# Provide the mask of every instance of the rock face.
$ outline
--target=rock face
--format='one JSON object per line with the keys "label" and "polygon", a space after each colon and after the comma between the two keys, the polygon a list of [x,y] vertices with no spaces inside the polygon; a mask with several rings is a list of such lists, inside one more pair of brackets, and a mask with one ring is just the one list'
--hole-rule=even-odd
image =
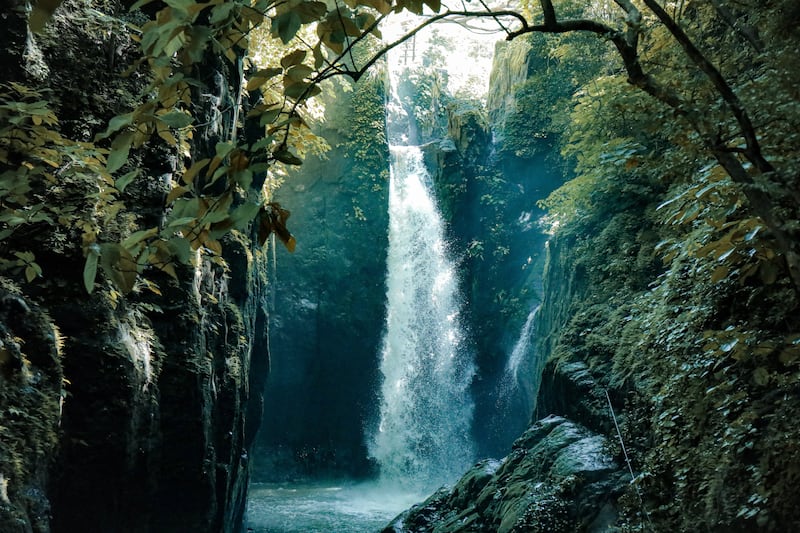
{"label": "rock face", "polygon": [[64,337],[64,373],[69,382],[61,425],[63,433],[57,461],[52,470],[53,531],[235,531],[243,514],[249,471],[249,454],[259,419],[258,414],[267,366],[265,284],[257,269],[263,267],[264,257],[260,252],[252,253],[244,243],[229,242],[231,271],[241,273],[236,277],[225,276],[219,268],[204,262],[197,266],[193,282],[170,284],[146,311],[136,304],[112,306],[101,300],[49,307]]}
{"label": "rock face", "polygon": [[17,287],[0,277],[0,443],[0,531],[12,533],[30,531],[48,531],[51,509],[47,491],[49,461],[57,446],[62,392],[62,354],[59,333],[53,322],[40,307],[24,297]]}
{"label": "rock face", "polygon": [[[125,296],[101,274],[91,295],[82,285],[84,266],[80,232],[65,223],[54,232],[6,236],[3,247],[12,239],[24,239],[42,272],[25,284],[0,276],[0,524],[4,532],[233,532],[240,527],[249,475],[251,448],[260,419],[263,386],[268,370],[265,251],[253,245],[249,229],[228,234],[223,257],[212,261],[198,252],[193,263],[178,267],[174,278],[156,271],[147,272],[147,281]],[[97,29],[127,15],[127,9],[112,2],[99,5],[64,3],[44,36],[26,35],[26,8],[23,2],[5,2],[0,31],[15,42],[4,46],[1,80],[49,90],[41,97],[59,118],[59,132],[67,139],[89,140],[117,113],[127,108],[145,82],[138,74],[122,78],[133,46],[116,33]],[[114,228],[123,239],[135,221],[158,226],[176,155],[156,140],[132,156],[143,176],[124,191],[126,202],[136,208],[118,215]],[[59,191],[66,197],[95,201],[97,196],[64,178]],[[211,147],[219,140],[198,130],[198,136]],[[209,61],[207,76],[225,76]]]}
{"label": "rock face", "polygon": [[276,279],[271,321],[272,369],[256,461],[256,480],[268,481],[329,476],[363,476],[371,470],[364,441],[364,428],[375,416],[381,338],[384,326],[386,254],[388,227],[388,147],[385,141],[384,92],[382,81],[365,77],[351,92],[339,94],[326,105],[327,115],[319,133],[332,147],[321,157],[310,156],[301,168],[291,173],[275,198],[293,212],[289,223],[299,242],[293,255],[279,249],[272,274]]}
{"label": "rock face", "polygon": [[550,416],[535,423],[514,443],[511,453],[500,461],[488,459],[477,464],[450,489],[441,489],[424,502],[399,515],[383,533],[414,532],[475,532],[496,531],[500,533],[575,531],[605,531],[616,519],[613,503],[627,480],[619,466],[608,453],[608,443],[604,437],[562,417]]}
{"label": "rock face", "polygon": [[0,529],[4,531],[236,531],[243,513],[249,473],[249,454],[260,418],[261,392],[267,372],[265,284],[256,274],[261,259],[241,244],[231,243],[229,263],[244,275],[237,278],[224,277],[220,269],[201,263],[193,283],[171,285],[156,304],[118,302],[115,307],[101,297],[52,300],[28,297],[5,281],[0,299],[1,366],[0,423],[4,446],[0,459]]}

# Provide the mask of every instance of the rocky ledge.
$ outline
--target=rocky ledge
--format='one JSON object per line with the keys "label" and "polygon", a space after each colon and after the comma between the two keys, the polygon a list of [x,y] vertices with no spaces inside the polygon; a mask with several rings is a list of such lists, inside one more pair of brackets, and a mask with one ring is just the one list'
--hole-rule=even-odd
{"label": "rocky ledge", "polygon": [[629,480],[627,474],[609,453],[610,445],[606,438],[562,417],[548,416],[532,425],[514,444],[511,453],[500,461],[489,459],[479,462],[452,487],[443,487],[424,502],[400,514],[381,533],[402,533],[427,532],[442,533],[494,531],[498,533],[572,531],[607,531],[616,520],[616,500]]}

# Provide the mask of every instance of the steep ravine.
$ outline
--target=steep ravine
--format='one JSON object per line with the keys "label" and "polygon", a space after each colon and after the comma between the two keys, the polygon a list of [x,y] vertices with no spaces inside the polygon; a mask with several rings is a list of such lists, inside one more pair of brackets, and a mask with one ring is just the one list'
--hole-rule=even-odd
{"label": "steep ravine", "polygon": [[[406,532],[705,531],[717,533],[800,530],[796,491],[800,472],[798,412],[798,293],[768,267],[752,277],[714,276],[720,258],[685,252],[697,248],[692,232],[665,223],[657,208],[681,189],[623,162],[623,179],[592,192],[592,206],[548,235],[532,223],[541,213],[534,203],[560,182],[564,171],[552,162],[556,142],[541,124],[533,124],[532,76],[546,76],[546,63],[519,40],[519,48],[500,49],[489,109],[453,106],[448,113],[448,139],[430,139],[424,150],[460,263],[477,359],[475,432],[483,459],[454,484],[400,515],[385,530]],[[28,235],[44,275],[29,283],[0,276],[0,531],[14,533],[238,531],[254,462],[262,480],[296,479],[308,475],[366,475],[373,472],[364,448],[362,427],[374,412],[375,362],[381,330],[385,241],[385,157],[382,86],[377,82],[335,111],[332,161],[309,161],[308,172],[286,188],[279,200],[295,212],[289,226],[299,235],[297,256],[276,258],[254,243],[250,229],[227,236],[222,263],[198,256],[173,277],[150,271],[160,295],[142,285],[125,297],[101,276],[92,295],[81,284],[85,259],[74,227],[53,236]],[[91,139],[128,101],[144,80],[119,78],[132,42],[118,42],[113,32],[88,31],[109,21],[91,9],[76,17],[77,2],[67,2],[55,19],[50,37],[27,37],[23,3],[11,0],[0,24],[9,43],[0,56],[4,78],[43,87],[71,137]],[[130,232],[131,219],[158,221],[176,157],[157,140],[131,156],[147,177],[124,192],[134,210],[119,218],[116,238]],[[497,386],[516,333],[538,303],[533,342],[520,378],[531,392],[514,430],[497,410]],[[266,416],[262,416],[264,382],[270,371],[268,310],[284,367],[275,373]],[[230,76],[211,56],[205,65],[206,80]],[[219,140],[209,128],[193,141],[207,151]],[[267,290],[277,273],[281,289],[271,310]],[[262,418],[268,425],[258,443],[263,455],[254,461],[254,442]],[[90,201],[85,190],[65,184],[65,194]],[[102,8],[123,18],[124,8],[112,2]],[[663,242],[682,252],[666,260]],[[212,124],[215,109],[200,110]]]}
{"label": "steep ravine", "polygon": [[692,233],[678,234],[655,208],[672,197],[661,180],[631,174],[623,176],[625,187],[596,191],[592,209],[556,230],[548,240],[541,308],[536,318],[537,344],[528,357],[539,357],[542,371],[525,378],[539,386],[530,426],[503,458],[482,460],[459,481],[397,517],[384,532],[681,531],[743,532],[797,530],[800,522],[793,485],[800,471],[800,460],[792,450],[800,435],[792,413],[797,413],[796,361],[797,295],[785,280],[767,283],[708,279],[716,259],[685,254],[674,260],[663,260],[657,245],[666,239],[677,239],[685,249],[692,249]]}
{"label": "steep ravine", "polygon": [[377,362],[384,325],[386,258],[388,219],[388,146],[385,141],[384,82],[377,74],[363,79],[351,91],[325,96],[326,118],[316,131],[331,147],[324,154],[311,156],[287,178],[286,184],[276,193],[276,200],[293,211],[289,223],[298,240],[297,249],[291,254],[279,248],[275,263],[269,266],[270,276],[275,280],[270,319],[272,370],[267,387],[263,426],[258,438],[254,480],[267,482],[343,477],[362,477],[372,474],[375,466],[368,460],[364,430],[377,417],[375,394],[379,384]]}

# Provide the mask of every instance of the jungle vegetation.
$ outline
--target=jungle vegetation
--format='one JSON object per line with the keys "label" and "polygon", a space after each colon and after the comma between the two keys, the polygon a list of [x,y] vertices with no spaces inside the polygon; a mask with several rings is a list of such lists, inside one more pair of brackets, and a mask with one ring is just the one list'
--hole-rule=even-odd
{"label": "jungle vegetation", "polygon": [[[672,160],[661,163],[674,184],[691,175],[691,184],[663,208],[673,212],[672,223],[688,224],[699,217],[715,229],[698,252],[719,259],[712,278],[760,276],[770,282],[787,274],[796,288],[800,282],[795,178],[789,154],[796,141],[790,35],[796,8],[788,1],[756,6],[745,2],[529,2],[516,10],[458,10],[442,6],[438,0],[382,0],[255,2],[172,0],[164,3],[142,0],[131,5],[79,6],[70,11],[71,23],[86,25],[88,34],[112,34],[124,64],[114,64],[115,76],[134,80],[132,92],[110,106],[108,119],[77,138],[65,136],[47,80],[9,71],[2,87],[2,211],[3,271],[18,274],[31,283],[45,274],[28,244],[31,234],[47,234],[48,248],[59,253],[80,253],[85,257],[84,285],[93,290],[98,264],[120,293],[132,291],[140,273],[152,267],[174,276],[176,263],[187,263],[195,252],[220,258],[222,236],[256,221],[262,244],[273,230],[290,247],[295,243],[285,226],[288,212],[268,200],[280,166],[301,164],[303,152],[316,144],[306,125],[312,101],[328,78],[344,76],[357,80],[388,50],[439,19],[491,19],[511,40],[526,34],[588,33],[579,55],[565,47],[554,56],[560,63],[602,62],[606,73],[587,92],[578,108],[590,114],[595,101],[621,111],[629,121],[644,120],[640,134],[657,131],[662,142],[680,146]],[[155,180],[137,170],[137,153],[154,144],[169,153],[172,163],[162,222],[142,225],[126,201],[126,187],[138,180]],[[603,149],[604,162],[638,169],[648,147],[633,135],[606,139],[601,132],[576,139],[566,151],[586,166],[594,150]],[[393,14],[406,11],[422,16],[419,25],[394,43],[380,43],[379,23]],[[61,2],[50,0],[30,5],[29,31],[47,34],[55,26],[46,24]],[[589,193],[572,194],[570,202],[549,201],[554,220],[576,216]],[[230,79],[203,79],[202,71],[221,57]],[[588,172],[570,186],[573,191],[600,179]],[[730,211],[746,202],[749,217],[729,221]],[[223,141],[204,146],[210,130],[222,132]],[[16,15],[24,17],[29,6],[19,2]],[[619,86],[623,77],[636,92]]]}

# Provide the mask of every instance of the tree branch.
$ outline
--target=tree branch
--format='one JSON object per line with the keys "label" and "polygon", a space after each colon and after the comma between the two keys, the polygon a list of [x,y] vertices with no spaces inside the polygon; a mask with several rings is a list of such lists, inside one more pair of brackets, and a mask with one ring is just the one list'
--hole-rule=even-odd
{"label": "tree branch", "polygon": [[[340,70],[336,72],[325,72],[314,80],[319,81],[325,80],[338,74],[344,74],[356,81],[362,77],[366,71],[391,50],[409,40],[426,27],[434,23],[444,19],[460,16],[474,18],[492,18],[496,20],[500,17],[511,17],[520,22],[523,28],[528,26],[527,20],[520,14],[514,11],[496,11],[492,12],[470,11],[457,11],[449,10],[428,18],[423,22],[396,40],[386,45],[375,54],[363,65],[359,68],[352,70]],[[364,30],[364,36],[377,27],[379,21],[375,21],[377,22]],[[516,32],[510,32],[509,37],[514,34]]]}
{"label": "tree branch", "polygon": [[719,71],[703,54],[684,31],[655,0],[642,0],[673,36],[689,58],[706,76],[730,109],[740,128],[746,144],[745,157],[762,172],[770,172],[775,169],[762,155],[755,129],[747,113],[736,94]]}

